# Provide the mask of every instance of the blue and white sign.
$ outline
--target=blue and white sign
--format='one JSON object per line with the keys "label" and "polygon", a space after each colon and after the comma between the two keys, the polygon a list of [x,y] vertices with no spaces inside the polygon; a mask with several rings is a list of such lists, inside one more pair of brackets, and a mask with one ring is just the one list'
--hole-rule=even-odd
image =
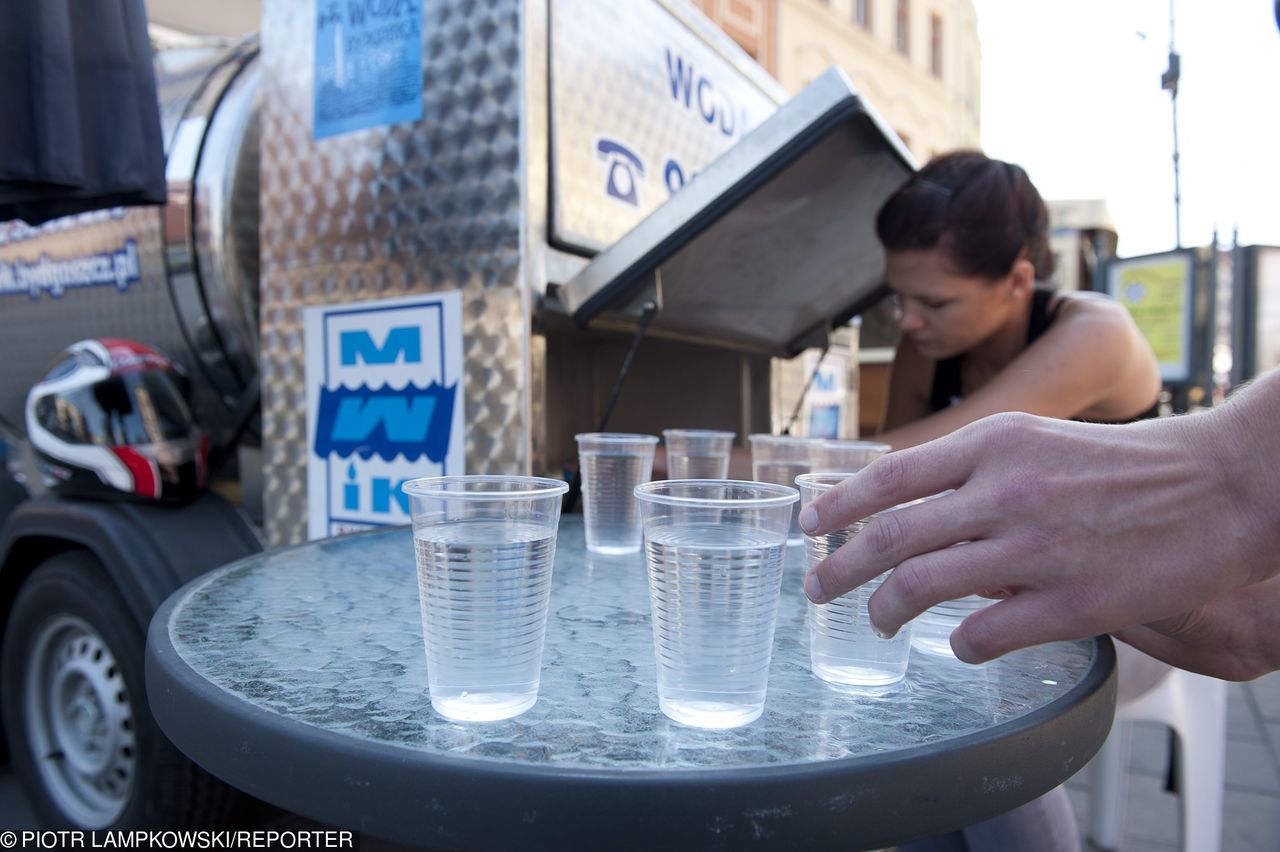
{"label": "blue and white sign", "polygon": [[813,380],[804,403],[805,411],[806,435],[810,437],[836,439],[843,436],[848,396],[846,383],[847,361],[844,356],[828,352],[818,367],[818,351],[806,350],[803,361],[803,371],[806,376],[813,375]]}
{"label": "blue and white sign", "polygon": [[403,482],[414,477],[464,474],[462,321],[459,291],[402,298],[304,308],[306,359],[309,537],[316,538],[377,527],[410,523],[408,499],[400,489]]}
{"label": "blue and white sign", "polygon": [[313,137],[319,139],[371,127],[421,119],[423,111],[422,40],[422,0],[316,0]]}

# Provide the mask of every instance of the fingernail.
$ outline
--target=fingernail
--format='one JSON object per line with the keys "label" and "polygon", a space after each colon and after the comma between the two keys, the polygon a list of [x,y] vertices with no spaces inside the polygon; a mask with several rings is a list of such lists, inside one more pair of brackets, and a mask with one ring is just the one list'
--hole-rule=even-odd
{"label": "fingernail", "polygon": [[886,640],[892,639],[896,632],[891,632],[885,631],[874,625],[873,626],[873,631],[878,638]]}
{"label": "fingernail", "polygon": [[815,573],[810,573],[805,577],[804,584],[805,593],[808,598],[816,603],[821,601],[823,593],[821,583]]}
{"label": "fingernail", "polygon": [[811,506],[806,506],[801,512],[798,519],[800,526],[805,533],[812,534],[817,527],[818,521],[818,517],[815,509]]}

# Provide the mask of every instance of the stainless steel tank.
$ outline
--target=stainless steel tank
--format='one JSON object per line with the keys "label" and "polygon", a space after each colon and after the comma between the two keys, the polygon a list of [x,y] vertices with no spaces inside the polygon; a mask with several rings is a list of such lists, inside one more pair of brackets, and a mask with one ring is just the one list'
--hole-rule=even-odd
{"label": "stainless steel tank", "polygon": [[199,422],[215,435],[228,426],[257,369],[258,191],[258,68],[256,39],[236,44],[209,42],[157,51],[155,65],[165,147],[169,203],[163,207],[116,208],[57,219],[34,229],[20,222],[0,222],[0,416],[21,434],[26,391],[65,346],[84,337],[122,336],[157,346],[184,365],[192,378],[193,400]]}

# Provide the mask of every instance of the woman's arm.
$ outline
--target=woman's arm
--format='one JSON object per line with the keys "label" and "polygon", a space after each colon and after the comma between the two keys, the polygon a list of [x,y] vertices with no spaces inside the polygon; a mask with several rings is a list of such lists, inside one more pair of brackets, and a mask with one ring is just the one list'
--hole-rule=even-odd
{"label": "woman's arm", "polygon": [[1016,411],[1064,419],[1080,416],[1119,419],[1130,416],[1154,399],[1160,385],[1158,367],[1150,348],[1123,306],[1109,300],[1082,294],[1066,298],[1053,325],[990,381],[949,408],[892,428],[877,437],[897,449],[918,445],[950,433],[974,421],[996,413]]}
{"label": "woman's arm", "polygon": [[930,394],[935,363],[919,353],[908,337],[903,336],[896,349],[888,380],[887,400],[880,430],[884,432],[921,419],[930,413]]}

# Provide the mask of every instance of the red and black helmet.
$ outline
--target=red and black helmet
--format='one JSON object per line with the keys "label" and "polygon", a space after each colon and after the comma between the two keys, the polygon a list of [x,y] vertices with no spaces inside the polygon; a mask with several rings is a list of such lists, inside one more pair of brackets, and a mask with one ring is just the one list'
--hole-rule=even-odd
{"label": "red and black helmet", "polygon": [[27,430],[48,487],[67,496],[173,501],[180,502],[193,498],[205,484],[209,442],[195,424],[181,390],[183,379],[181,368],[158,350],[136,342],[113,337],[82,340],[67,348],[28,393],[25,415]]}

